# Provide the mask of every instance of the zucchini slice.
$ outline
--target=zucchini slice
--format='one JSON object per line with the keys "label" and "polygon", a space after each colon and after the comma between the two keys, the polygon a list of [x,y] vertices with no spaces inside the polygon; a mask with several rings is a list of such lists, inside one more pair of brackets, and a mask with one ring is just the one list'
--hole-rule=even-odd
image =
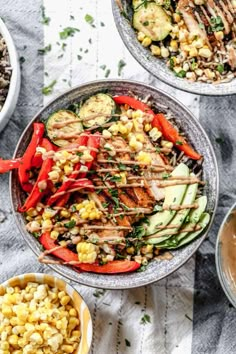
{"label": "zucchini slice", "polygon": [[[89,128],[95,125],[102,125],[111,120],[113,114],[115,113],[116,109],[116,104],[111,96],[107,94],[102,93],[98,93],[98,94],[92,96],[85,101],[81,107],[79,111],[79,116],[80,118],[83,122],[83,126],[87,128]],[[95,116],[94,117],[94,119],[86,120],[87,118]]]}
{"label": "zucchini slice", "polygon": [[154,41],[160,41],[164,39],[168,36],[170,32],[172,27],[171,22],[171,18],[167,14],[162,7],[152,2],[145,6],[143,5],[139,7],[137,11],[134,12],[133,19],[133,27],[137,30],[142,32]]}
{"label": "zucchini slice", "polygon": [[79,121],[79,117],[73,112],[69,110],[60,110],[50,115],[46,123],[46,126],[47,134],[49,138],[54,144],[58,146],[63,147],[77,139],[73,138],[69,139],[57,138],[58,133],[67,135],[72,133],[77,134],[78,134],[83,131],[83,127],[81,122]]}

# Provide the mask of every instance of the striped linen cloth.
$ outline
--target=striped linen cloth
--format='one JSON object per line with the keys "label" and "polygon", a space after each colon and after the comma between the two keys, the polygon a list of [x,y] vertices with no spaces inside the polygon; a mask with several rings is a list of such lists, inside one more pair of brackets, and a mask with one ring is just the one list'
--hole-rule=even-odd
{"label": "striped linen cloth", "polygon": [[[183,102],[200,120],[209,135],[216,152],[220,170],[221,190],[219,206],[215,221],[209,236],[195,256],[176,272],[167,278],[153,285],[131,290],[101,291],[74,284],[88,304],[92,314],[94,335],[91,353],[102,354],[130,353],[135,354],[196,354],[200,353],[215,354],[230,354],[236,352],[236,338],[234,334],[235,312],[224,295],[217,278],[214,257],[215,241],[218,229],[224,215],[235,199],[235,189],[236,171],[234,162],[236,141],[235,97],[199,97],[181,92],[162,83],[151,76],[135,61],[125,48],[118,34],[113,21],[110,0],[61,0],[57,2],[50,0],[10,0],[2,1],[0,14],[14,37],[18,52],[21,58],[22,82],[20,97],[14,115],[5,129],[0,135],[0,156],[7,158],[12,155],[17,141],[26,125],[40,108],[58,94],[74,86],[89,81],[106,77],[132,79],[147,83],[163,89]],[[38,263],[35,256],[23,241],[13,220],[8,190],[8,176],[4,175],[0,177],[0,282],[19,273],[32,272],[52,272],[49,268]],[[67,27],[79,28],[81,32],[75,31],[74,36],[61,41],[59,35]],[[51,96],[42,96],[42,87],[47,86],[56,79]],[[50,18],[49,24],[43,24],[42,11],[41,6],[45,6],[45,16]],[[51,45],[51,50],[45,55],[38,54],[38,50]],[[86,13],[94,18],[94,27],[85,21]],[[118,77],[118,63],[122,59],[126,64]],[[143,325],[141,320],[145,314],[150,316],[150,321]]]}

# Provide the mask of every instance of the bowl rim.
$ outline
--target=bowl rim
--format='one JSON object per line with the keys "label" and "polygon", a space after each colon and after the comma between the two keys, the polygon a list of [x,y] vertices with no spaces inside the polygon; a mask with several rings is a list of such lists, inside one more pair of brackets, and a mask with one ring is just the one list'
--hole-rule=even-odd
{"label": "bowl rim", "polygon": [[[26,277],[35,276],[33,277],[39,278],[35,281],[35,282],[39,284],[44,284],[38,280],[38,279],[42,279],[45,276],[52,278],[60,282],[64,283],[65,287],[67,286],[71,291],[75,291],[77,294],[81,299],[84,304],[86,309],[87,309],[89,315],[89,319],[91,323],[91,326],[88,326],[88,332],[89,330],[88,336],[89,340],[87,344],[88,344],[88,349],[87,353],[82,353],[84,354],[88,354],[90,351],[93,339],[93,331],[92,318],[90,310],[88,306],[83,297],[78,290],[73,287],[73,285],[72,285],[65,280],[56,276],[52,274],[43,273],[37,272],[33,272],[29,273],[23,273],[15,275],[14,276],[9,278],[0,284],[0,287],[6,288],[8,284],[8,282],[18,278],[20,283],[21,278]],[[68,292],[67,294],[69,296],[70,296],[71,300],[73,300]],[[79,312],[79,320],[81,314]],[[79,348],[78,346],[76,353],[77,353]],[[47,282],[43,282],[46,284],[47,284]],[[82,334],[81,337],[82,339]]]}
{"label": "bowl rim", "polygon": [[[0,33],[4,39],[6,43],[7,49],[9,54],[10,64],[12,68],[12,74],[11,74],[9,87],[6,99],[0,112],[0,131],[4,128],[13,112],[17,103],[18,98],[20,90],[20,84],[21,80],[20,69],[18,58],[18,56],[14,42],[12,37],[4,21],[0,18]],[[14,99],[14,104],[12,103]]]}
{"label": "bowl rim", "polygon": [[[178,266],[167,274],[162,276],[158,280],[148,281],[143,281],[142,285],[130,285],[129,288],[120,286],[115,288],[115,290],[118,290],[136,288],[141,286],[145,286],[156,282],[160,280],[165,278],[183,266],[195,253],[207,236],[214,220],[218,204],[219,196],[219,171],[218,164],[214,150],[209,138],[207,134],[201,124],[188,108],[177,99],[170,94],[161,89],[155,87],[141,82],[132,80],[114,79],[102,79],[100,80],[95,80],[84,83],[73,87],[56,96],[52,99],[42,108],[38,111],[27,125],[20,137],[16,146],[13,156],[15,158],[18,150],[21,143],[22,138],[36,119],[40,116],[43,111],[47,108],[55,101],[72,92],[83,88],[88,86],[95,85],[102,82],[107,84],[112,83],[116,83],[118,82],[128,84],[130,83],[135,85],[142,86],[148,89],[155,90],[171,99],[173,101],[190,115],[192,120],[199,126],[201,132],[205,137],[212,155],[213,159],[216,169],[216,191],[215,206],[211,214],[211,218],[210,222],[205,230],[202,238],[199,243],[188,256],[188,257],[181,262]],[[14,209],[12,185],[13,174],[11,170],[9,177],[9,189],[11,206],[13,213],[15,221],[22,237],[27,244],[36,256],[38,257],[37,251],[30,243],[29,245],[25,237],[25,233],[21,226],[17,217],[17,211]],[[55,269],[55,267],[51,264],[47,264],[52,270],[69,279],[74,282],[87,286],[95,288],[99,288],[102,286],[88,284],[88,282],[81,281],[78,276],[78,281],[76,281],[68,275],[65,275],[62,270]],[[114,290],[114,286],[107,286],[106,284],[106,289]]]}
{"label": "bowl rim", "polygon": [[[125,39],[124,33],[119,23],[118,19],[122,19],[122,15],[119,8],[117,4],[118,0],[111,0],[111,2],[113,17],[117,30],[121,38],[123,43],[129,52],[136,61],[150,74],[156,79],[161,81],[167,85],[179,90],[193,94],[201,96],[228,96],[236,94],[236,88],[228,92],[224,92],[224,88],[228,86],[222,86],[222,90],[219,93],[214,91],[213,92],[209,89],[209,85],[213,85],[214,84],[198,83],[210,90],[201,93],[197,87],[195,89],[195,82],[189,82],[189,86],[182,87],[178,84],[179,80],[185,80],[176,77],[176,81],[173,81],[174,74],[170,73],[167,78],[162,76],[158,76],[152,72],[152,68],[146,65],[138,58],[140,58],[138,54],[132,51],[131,47]],[[217,84],[218,88],[220,85],[227,85],[227,83]],[[234,80],[236,85],[236,76],[231,82]],[[161,59],[155,58],[159,61]]]}
{"label": "bowl rim", "polygon": [[233,211],[236,210],[236,201],[230,208],[227,212],[224,218],[218,231],[216,242],[215,251],[215,261],[218,278],[220,282],[222,288],[226,296],[231,303],[236,309],[236,292],[234,296],[233,297],[233,292],[230,288],[229,284],[225,275],[224,274],[223,268],[221,260],[221,235],[224,227],[228,219]]}

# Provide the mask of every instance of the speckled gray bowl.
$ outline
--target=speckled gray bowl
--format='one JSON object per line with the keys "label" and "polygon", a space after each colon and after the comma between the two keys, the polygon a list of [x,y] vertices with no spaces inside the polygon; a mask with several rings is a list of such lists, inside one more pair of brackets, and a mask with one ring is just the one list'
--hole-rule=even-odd
{"label": "speckled gray bowl", "polygon": [[[182,128],[188,139],[193,145],[204,157],[203,169],[204,173],[203,177],[206,182],[205,194],[208,196],[208,210],[212,213],[211,223],[205,231],[203,235],[194,242],[187,246],[177,251],[172,252],[174,256],[172,260],[152,261],[145,272],[134,273],[122,275],[104,275],[88,273],[78,273],[71,268],[66,266],[58,265],[50,266],[56,271],[62,275],[76,282],[94,287],[100,287],[112,289],[124,289],[142,286],[159,280],[167,276],[184,264],[194,253],[198,248],[206,236],[213,220],[218,198],[218,169],[216,159],[210,142],[206,134],[201,126],[188,110],[179,102],[162,91],[146,85],[137,82],[118,80],[102,80],[88,83],[75,88],[68,91],[54,100],[38,113],[25,129],[19,141],[15,151],[15,156],[21,156],[30,140],[33,122],[41,119],[45,119],[52,113],[60,109],[68,107],[70,104],[78,102],[92,94],[106,90],[111,94],[126,95],[132,92],[142,98],[150,94],[156,106],[163,110],[163,105],[173,112],[177,122]],[[23,238],[37,256],[41,253],[39,242],[31,235],[26,231],[25,222],[23,215],[16,212],[18,205],[23,203],[23,194],[20,188],[16,172],[14,171],[10,176],[10,189],[12,205],[16,221]]]}
{"label": "speckled gray bowl", "polygon": [[164,61],[153,56],[148,48],[144,48],[137,39],[135,31],[131,25],[132,13],[133,15],[132,4],[132,0],[119,0],[123,7],[129,19],[128,21],[121,12],[117,0],[112,0],[112,4],[114,19],[118,30],[123,41],[127,48],[136,60],[148,71],[158,79],[159,79],[167,84],[184,91],[190,92],[195,94],[216,96],[221,95],[228,95],[236,93],[236,79],[228,83],[213,85],[215,84],[197,83],[193,83],[187,80],[176,77],[170,69],[166,65]]}

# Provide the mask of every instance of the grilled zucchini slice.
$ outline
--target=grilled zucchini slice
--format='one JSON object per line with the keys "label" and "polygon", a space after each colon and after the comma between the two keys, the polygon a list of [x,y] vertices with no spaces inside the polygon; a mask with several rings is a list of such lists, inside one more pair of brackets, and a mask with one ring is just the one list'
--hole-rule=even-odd
{"label": "grilled zucchini slice", "polygon": [[133,19],[133,27],[137,30],[142,32],[148,37],[152,39],[152,41],[160,41],[165,39],[169,34],[171,30],[171,18],[167,14],[162,7],[152,2],[145,6],[143,5],[139,7],[137,11],[134,12]]}
{"label": "grilled zucchini slice", "polygon": [[[116,104],[111,96],[107,94],[101,93],[96,94],[90,97],[84,102],[79,111],[79,116],[82,121],[83,121],[83,125],[85,128],[89,128],[95,125],[102,125],[112,119],[112,115],[115,113],[116,109]],[[92,117],[94,116],[94,119],[87,120],[87,118]]]}
{"label": "grilled zucchini slice", "polygon": [[63,147],[73,142],[76,138],[67,139],[59,138],[57,136],[62,133],[66,135],[70,134],[71,133],[78,134],[78,135],[83,131],[83,127],[79,119],[78,115],[73,112],[69,110],[60,110],[50,115],[46,123],[46,126],[47,134],[49,138],[54,144],[58,146]]}

